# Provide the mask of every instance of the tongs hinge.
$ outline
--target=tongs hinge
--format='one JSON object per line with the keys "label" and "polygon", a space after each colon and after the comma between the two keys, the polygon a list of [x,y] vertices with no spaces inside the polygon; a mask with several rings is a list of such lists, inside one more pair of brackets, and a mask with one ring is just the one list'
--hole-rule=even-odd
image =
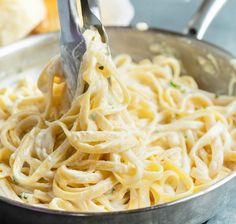
{"label": "tongs hinge", "polygon": [[[101,36],[102,41],[107,44],[107,36],[104,28],[100,20],[100,16],[98,4],[97,0],[80,0],[83,21],[81,22],[78,12],[77,1],[75,0],[57,0],[61,27],[60,47],[61,53],[61,58],[63,66],[64,75],[67,81],[69,94],[70,94],[72,99],[74,97],[75,93],[80,94],[84,91],[81,79],[81,77],[78,77],[80,69],[80,65],[84,54],[86,51],[86,45],[85,40],[82,33],[85,29],[89,29],[93,26],[96,27]],[[108,52],[110,52],[108,47],[107,46]],[[83,24],[83,27],[80,25]]]}

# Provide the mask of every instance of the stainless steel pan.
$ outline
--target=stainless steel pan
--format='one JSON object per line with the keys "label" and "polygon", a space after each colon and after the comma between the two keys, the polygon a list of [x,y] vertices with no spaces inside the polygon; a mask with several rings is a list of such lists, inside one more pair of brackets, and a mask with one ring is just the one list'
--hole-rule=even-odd
{"label": "stainless steel pan", "polygon": [[[157,51],[161,53],[173,55],[180,59],[182,63],[183,72],[194,77],[202,88],[217,93],[226,93],[229,81],[231,77],[236,75],[235,60],[231,54],[213,45],[197,39],[195,37],[201,38],[210,21],[222,5],[219,5],[220,0],[214,1],[206,1],[200,9],[192,21],[189,26],[188,32],[195,34],[192,37],[177,33],[156,29],[150,29],[146,31],[139,31],[133,28],[115,27],[106,28],[110,39],[110,44],[113,54],[128,53],[136,60],[145,58],[149,58],[156,54],[153,50]],[[202,223],[212,217],[218,212],[222,210],[230,199],[235,195],[234,188],[236,184],[235,172],[217,183],[198,193],[182,199],[156,206],[133,210],[108,213],[76,213],[47,210],[22,204],[5,198],[0,198],[0,223],[9,223],[40,224],[44,223],[57,224],[91,224],[93,223],[102,224],[195,224]],[[48,59],[59,52],[58,43],[58,33],[52,33],[30,38],[0,50],[0,80],[11,79],[17,79],[17,71],[32,68],[41,69]],[[30,74],[34,77],[34,71]]]}

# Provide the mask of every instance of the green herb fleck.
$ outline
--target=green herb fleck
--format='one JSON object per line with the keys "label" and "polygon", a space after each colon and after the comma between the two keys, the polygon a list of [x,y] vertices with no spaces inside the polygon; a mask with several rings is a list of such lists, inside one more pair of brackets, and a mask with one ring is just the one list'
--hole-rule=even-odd
{"label": "green herb fleck", "polygon": [[115,192],[115,188],[113,187],[111,190],[111,194],[113,194]]}
{"label": "green herb fleck", "polygon": [[175,116],[176,118],[180,118],[181,116],[181,114],[176,113]]}
{"label": "green herb fleck", "polygon": [[22,68],[18,68],[17,71],[18,75],[20,73],[22,73],[23,69]]}
{"label": "green herb fleck", "polygon": [[21,193],[20,193],[19,197],[22,199],[26,199],[24,200],[28,199],[28,197],[27,193],[23,192]]}
{"label": "green herb fleck", "polygon": [[13,179],[13,183],[17,184],[18,183],[16,178],[13,174],[12,181]]}
{"label": "green herb fleck", "polygon": [[177,84],[172,80],[171,80],[169,84],[172,88],[175,88],[180,89],[180,86]]}
{"label": "green herb fleck", "polygon": [[109,76],[108,81],[109,85],[112,86],[111,76],[110,78]]}
{"label": "green herb fleck", "polygon": [[189,137],[185,134],[184,133],[184,138],[187,139]]}
{"label": "green herb fleck", "polygon": [[181,93],[185,94],[186,92],[186,90],[184,89],[179,90],[181,91]]}
{"label": "green herb fleck", "polygon": [[218,99],[219,98],[219,94],[215,94],[215,99]]}
{"label": "green herb fleck", "polygon": [[102,70],[104,69],[104,65],[103,67],[102,65],[98,67],[101,71]]}
{"label": "green herb fleck", "polygon": [[91,115],[90,113],[90,117],[94,122],[96,119],[96,114],[92,113]]}

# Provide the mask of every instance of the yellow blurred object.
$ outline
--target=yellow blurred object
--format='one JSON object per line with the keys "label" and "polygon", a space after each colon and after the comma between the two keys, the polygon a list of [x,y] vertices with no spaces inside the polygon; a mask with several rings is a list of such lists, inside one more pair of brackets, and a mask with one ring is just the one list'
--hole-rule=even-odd
{"label": "yellow blurred object", "polygon": [[44,0],[47,11],[47,14],[45,19],[35,28],[33,32],[36,33],[50,32],[59,30],[60,26],[58,16],[57,5],[57,1],[55,0]]}

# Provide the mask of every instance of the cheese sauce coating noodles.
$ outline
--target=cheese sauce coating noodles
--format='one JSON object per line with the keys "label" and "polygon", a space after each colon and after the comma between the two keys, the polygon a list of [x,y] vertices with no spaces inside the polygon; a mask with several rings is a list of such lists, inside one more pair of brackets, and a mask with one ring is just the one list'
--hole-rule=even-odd
{"label": "cheese sauce coating noodles", "polygon": [[36,86],[21,80],[14,88],[1,88],[0,93],[0,195],[30,205],[59,210],[83,212],[99,212],[132,209],[155,205],[175,200],[195,193],[223,178],[235,169],[236,161],[236,98],[228,96],[219,96],[199,89],[195,81],[189,76],[180,76],[181,70],[179,61],[173,57],[161,55],[157,56],[151,61],[146,59],[137,63],[132,61],[129,55],[119,55],[113,60],[107,53],[106,45],[101,42],[100,37],[96,31],[88,30],[85,34],[87,49],[81,66],[80,77],[81,86],[84,90],[82,94],[78,94],[71,100],[67,93],[67,88],[64,80],[59,57],[53,58],[43,70]]}

